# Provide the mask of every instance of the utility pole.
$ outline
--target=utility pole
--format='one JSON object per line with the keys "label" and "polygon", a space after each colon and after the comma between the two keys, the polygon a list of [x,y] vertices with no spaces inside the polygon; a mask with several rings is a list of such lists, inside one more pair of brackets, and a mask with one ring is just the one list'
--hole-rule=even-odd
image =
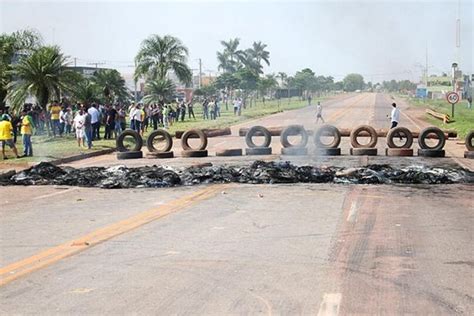
{"label": "utility pole", "polygon": [[77,59],[75,56],[74,61],[74,68],[77,68]]}
{"label": "utility pole", "polygon": [[202,87],[202,61],[200,57],[199,59],[199,89],[203,88]]}
{"label": "utility pole", "polygon": [[[137,86],[137,80],[138,79],[134,78],[134,95],[135,103],[136,105],[138,101]],[[135,59],[134,67],[135,65],[134,74],[135,76],[136,69],[137,67],[137,63]]]}

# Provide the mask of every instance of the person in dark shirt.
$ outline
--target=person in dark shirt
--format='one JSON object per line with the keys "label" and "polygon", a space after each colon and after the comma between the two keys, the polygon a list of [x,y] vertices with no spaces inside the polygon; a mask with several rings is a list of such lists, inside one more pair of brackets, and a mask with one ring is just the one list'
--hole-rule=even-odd
{"label": "person in dark shirt", "polygon": [[[117,117],[117,110],[113,107],[107,104],[105,112],[106,120],[106,127],[104,139],[110,139],[112,138],[112,134],[115,130],[115,121]],[[117,137],[117,135],[114,136]]]}

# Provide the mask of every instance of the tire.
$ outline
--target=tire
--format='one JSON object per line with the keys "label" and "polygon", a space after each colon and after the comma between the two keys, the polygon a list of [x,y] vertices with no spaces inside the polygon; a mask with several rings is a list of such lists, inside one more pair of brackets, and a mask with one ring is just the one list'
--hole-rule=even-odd
{"label": "tire", "polygon": [[238,148],[240,149],[229,149],[216,151],[216,156],[242,156],[243,154],[243,153],[242,149]]}
{"label": "tire", "polygon": [[182,157],[207,157],[208,155],[208,151],[206,150],[183,150],[181,153]]}
{"label": "tire", "polygon": [[350,150],[350,154],[354,156],[377,156],[377,148],[351,148]]}
{"label": "tire", "polygon": [[121,160],[130,159],[138,159],[143,158],[143,152],[141,151],[126,151],[124,152],[117,152],[117,159]]}
{"label": "tire", "polygon": [[[182,136],[181,141],[182,147],[184,151],[203,151],[206,149],[208,142],[207,136],[206,135],[202,130],[198,129],[193,129],[186,131]],[[188,140],[192,135],[197,136],[199,137],[200,141],[200,145],[197,149],[195,148],[191,148],[189,145]]]}
{"label": "tire", "polygon": [[[283,130],[280,136],[280,141],[283,147],[286,148],[302,148],[306,147],[308,140],[308,134],[305,129],[302,125],[290,125]],[[302,138],[300,143],[295,145],[291,144],[288,140],[288,136],[292,136],[290,135],[301,135],[301,139]]]}
{"label": "tire", "polygon": [[[140,151],[143,146],[143,140],[141,136],[136,131],[129,129],[128,129],[124,131],[117,137],[116,142],[117,151],[120,152],[136,152]],[[124,145],[124,140],[126,136],[131,136],[134,138],[135,142],[135,146],[130,150],[127,149]]]}
{"label": "tire", "polygon": [[[444,132],[440,129],[436,127],[427,127],[421,131],[418,138],[418,142],[420,149],[432,150],[441,151],[444,147],[446,140],[446,138]],[[437,145],[432,147],[428,146],[426,143],[426,139],[429,134],[436,134],[439,140]]]}
{"label": "tire", "polygon": [[473,141],[474,135],[474,131],[470,131],[467,135],[465,141],[465,145],[468,151],[474,151]]}
{"label": "tire", "polygon": [[386,151],[386,156],[413,156],[413,154],[414,152],[412,148],[386,148],[385,153]]}
{"label": "tire", "polygon": [[[394,128],[389,130],[386,137],[387,145],[390,148],[411,148],[411,147],[413,143],[413,136],[411,132],[408,128],[402,127],[396,127]],[[394,142],[394,137],[398,137],[400,133],[406,137],[406,143],[401,146],[397,146]]]}
{"label": "tire", "polygon": [[272,148],[270,147],[256,147],[252,148],[246,148],[245,151],[246,155],[271,155],[272,153]]}
{"label": "tire", "polygon": [[464,158],[473,159],[474,159],[474,151],[465,151],[464,154]]}
{"label": "tire", "polygon": [[[377,143],[378,137],[376,130],[372,127],[367,125],[362,125],[357,127],[351,131],[350,138],[351,144],[353,148],[373,148],[375,147]],[[371,138],[369,143],[364,145],[360,144],[357,140],[358,135],[362,132],[363,131],[364,131],[368,133],[370,137]]]}
{"label": "tire", "polygon": [[[341,141],[341,134],[338,128],[332,125],[324,125],[315,131],[313,140],[316,147],[321,149],[336,148],[338,147]],[[326,133],[334,137],[334,138],[333,142],[329,144],[325,144],[321,142],[321,137],[326,134]]]}
{"label": "tire", "polygon": [[146,154],[146,158],[153,159],[161,159],[170,158],[174,158],[174,154],[173,151],[168,151],[164,152],[150,152]]}
{"label": "tire", "polygon": [[[165,130],[161,129],[158,129],[151,132],[146,141],[146,145],[149,152],[168,152],[171,150],[173,143],[171,135]],[[165,140],[166,144],[165,148],[161,150],[156,149],[153,143],[154,139],[158,136],[162,136]]]}
{"label": "tire", "polygon": [[[251,148],[267,148],[270,146],[271,140],[271,135],[270,133],[265,127],[261,126],[253,126],[253,127],[249,129],[245,136],[245,140],[248,147]],[[253,142],[252,137],[258,135],[258,134],[263,135],[265,138],[264,142],[262,145],[258,146]]]}
{"label": "tire", "polygon": [[418,156],[429,157],[445,157],[445,150],[441,150],[425,149],[418,149]]}
{"label": "tire", "polygon": [[316,148],[315,152],[314,150],[314,155],[319,156],[340,156],[341,154],[341,148]]}
{"label": "tire", "polygon": [[285,147],[281,149],[281,153],[282,155],[299,156],[303,156],[308,154],[308,152],[307,148],[303,147],[289,147],[285,148]]}

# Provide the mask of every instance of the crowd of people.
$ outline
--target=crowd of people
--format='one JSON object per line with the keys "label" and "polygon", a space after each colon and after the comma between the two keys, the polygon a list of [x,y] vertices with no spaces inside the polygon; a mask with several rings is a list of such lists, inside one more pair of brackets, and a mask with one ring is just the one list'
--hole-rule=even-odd
{"label": "crowd of people", "polygon": [[[15,115],[7,110],[0,112],[0,140],[2,147],[3,158],[7,159],[5,152],[5,146],[10,146],[17,157],[21,157],[17,151],[16,146],[18,135],[22,136],[24,152],[22,156],[33,156],[31,136],[49,134],[54,137],[72,136],[76,138],[79,147],[93,148],[93,141],[102,139],[115,139],[127,126],[143,135],[150,127],[154,130],[161,128],[167,129],[177,122],[183,122],[187,119],[197,120],[192,99],[188,101],[182,100],[166,104],[163,102],[147,104],[133,102],[128,106],[120,104],[103,104],[93,103],[89,105],[80,103],[70,104],[66,102],[52,101],[45,110],[36,104],[25,104],[20,115]],[[221,117],[222,98],[214,97],[202,99],[202,120],[215,120]],[[234,115],[241,115],[243,100],[237,97],[233,102]]]}

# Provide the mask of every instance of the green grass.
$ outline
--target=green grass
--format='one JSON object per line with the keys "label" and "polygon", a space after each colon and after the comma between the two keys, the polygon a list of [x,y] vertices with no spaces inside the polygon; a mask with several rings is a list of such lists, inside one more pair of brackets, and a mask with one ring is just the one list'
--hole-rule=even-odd
{"label": "green grass", "polygon": [[[428,122],[439,127],[447,129],[453,129],[457,131],[459,138],[464,138],[470,130],[474,130],[474,108],[467,109],[467,101],[463,100],[454,105],[455,109],[454,115],[454,122],[446,124],[442,121],[433,117],[429,114],[425,114],[425,117]],[[408,98],[407,100],[412,106],[428,108],[438,112],[451,115],[451,105],[445,100],[428,100],[424,101],[419,99],[413,98]]]}
{"label": "green grass", "polygon": [[[176,131],[182,131],[194,128],[219,128],[228,127],[237,123],[269,115],[287,110],[292,110],[301,108],[307,105],[307,101],[302,101],[295,98],[290,99],[282,99],[280,103],[276,100],[267,101],[264,103],[260,101],[250,107],[242,110],[242,116],[234,116],[233,111],[233,106],[229,103],[227,111],[225,108],[225,104],[221,104],[221,116],[215,120],[202,120],[202,107],[199,103],[195,105],[194,110],[196,116],[196,120],[188,120],[188,113],[186,113],[186,117],[184,122],[175,122],[168,130],[173,136]],[[34,157],[27,157],[19,159],[12,159],[15,154],[6,146],[6,153],[9,158],[7,163],[23,163],[30,162],[49,161],[83,153],[115,147],[115,140],[103,140],[93,142],[93,148],[89,150],[83,147],[79,148],[73,134],[69,136],[54,138],[46,136],[32,136],[33,151]],[[23,147],[21,143],[21,136],[18,136],[17,147],[20,156],[23,151]],[[144,139],[153,130],[152,123],[145,134]],[[326,98],[313,98],[313,104]],[[102,127],[101,136],[103,136],[104,131]]]}

